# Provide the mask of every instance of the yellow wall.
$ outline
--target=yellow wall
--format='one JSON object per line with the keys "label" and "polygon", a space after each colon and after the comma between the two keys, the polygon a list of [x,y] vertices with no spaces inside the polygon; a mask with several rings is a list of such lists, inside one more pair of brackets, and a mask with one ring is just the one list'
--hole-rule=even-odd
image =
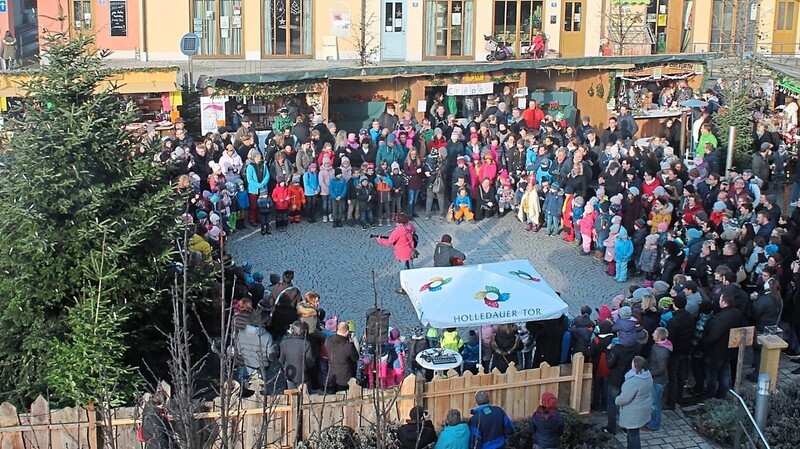
{"label": "yellow wall", "polygon": [[413,61],[420,61],[423,59],[424,35],[424,18],[425,4],[424,0],[406,0],[406,18],[407,36],[406,59]]}
{"label": "yellow wall", "polygon": [[[542,20],[543,22],[543,31],[547,37],[547,41],[546,45],[548,50],[553,49],[558,52],[560,45],[560,33],[562,25],[562,5],[561,1],[544,0]],[[556,23],[551,25],[551,16],[556,16]],[[556,3],[556,7],[551,6],[552,3]]]}
{"label": "yellow wall", "polygon": [[179,49],[180,38],[189,31],[191,22],[189,1],[142,0],[145,4],[145,20],[144,24],[145,30],[145,52],[142,56],[142,60],[186,60]]}
{"label": "yellow wall", "polygon": [[712,3],[710,0],[694,1],[694,11],[692,24],[693,40],[694,46],[688,50],[692,53],[709,51],[709,45],[711,38],[712,16]]}
{"label": "yellow wall", "polygon": [[484,35],[489,35],[493,34],[493,1],[481,0],[477,0],[475,6],[476,11],[475,24],[475,61],[486,61],[486,57],[488,53],[485,49]]}
{"label": "yellow wall", "polygon": [[597,56],[599,53],[599,47],[601,38],[606,37],[603,28],[603,13],[604,9],[601,1],[587,1],[584,5],[584,20],[583,24],[585,28],[585,56]]}

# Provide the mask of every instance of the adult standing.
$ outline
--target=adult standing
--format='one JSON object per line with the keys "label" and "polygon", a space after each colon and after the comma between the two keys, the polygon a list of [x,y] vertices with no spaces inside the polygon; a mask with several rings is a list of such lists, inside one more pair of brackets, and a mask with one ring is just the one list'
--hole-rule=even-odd
{"label": "adult standing", "polygon": [[290,325],[298,319],[297,307],[302,299],[301,291],[293,285],[294,271],[290,270],[286,270],[282,276],[281,282],[277,283],[272,289],[267,299],[267,304],[261,306],[271,311],[272,315],[272,321],[270,325],[270,331],[274,338],[279,341],[286,333]]}
{"label": "adult standing", "polygon": [[308,382],[312,378],[308,375],[312,370],[315,360],[310,342],[305,337],[308,333],[308,327],[305,322],[299,320],[290,325],[289,330],[289,335],[280,342],[280,351],[279,362],[280,362],[287,380],[287,386],[291,389],[295,389]]}
{"label": "adult standing", "polygon": [[258,198],[260,194],[267,194],[267,188],[270,176],[267,165],[263,160],[261,152],[256,149],[251,149],[248,156],[250,162],[246,168],[246,174],[247,186],[250,204],[249,219],[250,225],[254,226],[259,220]]}
{"label": "adult standing", "polygon": [[3,70],[11,70],[13,62],[17,60],[17,42],[16,38],[12,34],[10,30],[6,32],[2,42],[2,48]]}
{"label": "adult standing", "polygon": [[443,148],[441,149],[433,149],[426,159],[424,167],[424,175],[427,177],[426,182],[427,188],[425,206],[426,220],[430,220],[432,216],[433,201],[436,200],[441,216],[446,213],[447,200],[445,195],[451,185],[447,183],[447,170],[446,159],[447,150]]}
{"label": "adult standing", "polygon": [[[674,409],[676,402],[682,399],[684,391],[684,385],[688,374],[690,353],[692,349],[695,330],[695,319],[690,312],[686,310],[687,300],[684,295],[678,295],[673,298],[672,317],[667,323],[666,330],[671,342],[672,350],[668,359],[667,370],[668,377],[666,403],[665,409],[670,410]],[[658,369],[652,369],[653,374],[656,378]],[[659,379],[655,379],[655,383],[659,383]]]}
{"label": "adult standing", "polygon": [[700,342],[705,354],[706,362],[707,398],[724,398],[731,386],[731,361],[736,355],[728,347],[729,335],[731,329],[742,325],[743,317],[739,310],[731,306],[729,293],[722,293],[719,300],[720,310],[712,316],[706,324]]}
{"label": "adult standing", "polygon": [[174,439],[174,432],[168,419],[164,404],[164,393],[159,391],[152,395],[150,399],[144,406],[142,412],[142,421],[140,433],[140,440],[144,440],[144,449],[170,449],[176,447]]}
{"label": "adult standing", "polygon": [[[413,269],[413,261],[415,250],[414,235],[416,231],[415,227],[409,222],[409,216],[403,212],[397,215],[397,224],[395,228],[388,237],[380,236],[376,237],[376,242],[381,245],[387,247],[393,246],[394,255],[400,266],[400,270]],[[401,284],[396,291],[399,294],[405,294]]]}
{"label": "adult standing", "polygon": [[557,449],[559,446],[560,438],[563,434],[565,430],[565,424],[563,416],[557,409],[558,400],[556,396],[549,392],[545,392],[541,398],[541,404],[537,409],[530,419],[533,443],[533,449]]}
{"label": "adult standing", "polygon": [[411,217],[416,217],[415,208],[419,193],[423,185],[423,164],[418,155],[416,149],[411,149],[408,154],[404,163],[404,172],[408,179],[407,189],[407,215]]}
{"label": "adult standing", "polygon": [[671,353],[673,349],[672,344],[668,339],[668,330],[662,327],[657,327],[652,334],[653,341],[655,342],[650,352],[648,363],[653,381],[652,396],[652,405],[651,416],[649,421],[645,428],[655,432],[660,429],[662,414],[662,399],[664,391],[668,381],[668,373],[667,369]]}
{"label": "adult standing", "polygon": [[348,383],[355,375],[357,362],[359,357],[357,348],[351,337],[348,324],[345,320],[337,324],[336,333],[327,339],[324,345],[328,355],[328,376],[326,390],[330,387],[332,392],[348,390],[349,386]]}
{"label": "adult standing", "polygon": [[627,449],[641,449],[639,429],[647,423],[652,405],[652,396],[653,380],[647,368],[647,360],[640,356],[635,356],[631,363],[631,370],[625,374],[625,380],[622,386],[620,394],[615,398],[615,402],[620,408],[620,426],[627,430]]}
{"label": "adult standing", "polygon": [[469,412],[472,415],[469,421],[470,435],[471,433],[469,447],[473,449],[506,449],[506,440],[511,437],[515,428],[514,424],[510,419],[502,408],[490,404],[489,396],[486,391],[481,390],[476,393],[475,398],[477,407]]}

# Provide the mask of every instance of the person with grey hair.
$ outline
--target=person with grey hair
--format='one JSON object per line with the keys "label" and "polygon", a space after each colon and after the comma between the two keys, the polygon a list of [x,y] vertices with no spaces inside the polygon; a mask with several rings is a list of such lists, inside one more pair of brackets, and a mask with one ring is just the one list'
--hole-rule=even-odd
{"label": "person with grey hair", "polygon": [[463,421],[460,411],[456,409],[450,409],[448,412],[444,422],[444,426],[433,449],[468,449],[469,445],[470,433],[467,423]]}
{"label": "person with grey hair", "polygon": [[306,383],[310,379],[309,372],[314,365],[315,359],[312,350],[311,344],[305,338],[308,333],[308,326],[302,321],[299,320],[292,323],[289,327],[289,334],[280,343],[280,352],[279,361],[282,367],[287,380],[287,385],[289,389],[295,389]]}
{"label": "person with grey hair", "polygon": [[514,424],[502,408],[490,404],[488,392],[481,390],[475,394],[475,400],[478,407],[470,411],[472,416],[469,421],[470,435],[470,440],[469,447],[476,449],[503,449],[507,447],[506,444],[507,439],[511,437],[515,428]]}

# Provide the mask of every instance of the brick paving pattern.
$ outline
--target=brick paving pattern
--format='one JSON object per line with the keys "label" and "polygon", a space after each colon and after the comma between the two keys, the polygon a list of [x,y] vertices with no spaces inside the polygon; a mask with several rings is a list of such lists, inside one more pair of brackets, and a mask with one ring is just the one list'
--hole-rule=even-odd
{"label": "brick paving pattern", "polygon": [[[359,227],[333,229],[329,223],[291,224],[288,231],[261,237],[257,228],[236,231],[230,242],[230,250],[237,261],[251,260],[255,270],[264,273],[280,273],[287,269],[296,270],[295,284],[302,290],[314,289],[322,295],[322,305],[328,314],[335,314],[341,319],[355,319],[359,329],[363,329],[365,310],[373,305],[374,299],[371,277],[375,269],[379,303],[392,312],[391,325],[401,329],[404,334],[419,323],[410,301],[394,292],[398,285],[397,266],[390,248],[381,247],[368,237],[370,233],[388,235],[393,226],[378,227],[364,231]],[[455,247],[467,254],[467,265],[517,259],[529,259],[533,265],[568,304],[572,314],[578,313],[581,304],[598,307],[626,289],[635,278],[626,283],[618,283],[604,272],[605,264],[579,254],[579,249],[568,244],[559,236],[549,236],[543,231],[536,233],[526,232],[522,224],[510,214],[500,219],[486,219],[480,222],[457,225],[435,218],[429,221],[419,218],[414,221],[420,240],[419,247],[420,257],[414,261],[417,267],[431,267],[433,246],[445,232],[451,235]],[[693,430],[688,419],[679,407],[674,411],[665,411],[661,430],[657,432],[642,432],[642,448],[714,448],[719,446],[707,441]],[[796,382],[800,376],[791,373],[797,366],[784,357],[781,362],[780,382]],[[605,414],[593,413],[592,421],[605,424]],[[621,447],[625,447],[625,434],[621,432],[616,435]],[[745,388],[753,388],[753,384],[745,381]]]}

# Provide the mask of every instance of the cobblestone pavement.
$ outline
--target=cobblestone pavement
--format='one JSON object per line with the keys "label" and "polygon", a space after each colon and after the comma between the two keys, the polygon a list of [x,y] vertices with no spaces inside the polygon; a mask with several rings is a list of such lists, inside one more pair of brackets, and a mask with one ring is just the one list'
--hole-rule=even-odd
{"label": "cobblestone pavement", "polygon": [[[382,247],[367,236],[371,233],[386,235],[394,228],[385,226],[363,231],[358,227],[333,228],[320,221],[314,224],[291,224],[287,232],[263,236],[254,228],[236,232],[229,246],[237,261],[250,260],[256,270],[266,273],[280,273],[287,269],[296,270],[296,285],[302,290],[314,289],[322,295],[323,309],[345,319],[355,319],[360,329],[364,319],[364,311],[374,303],[371,275],[375,271],[379,303],[392,312],[392,325],[407,329],[419,323],[408,298],[394,293],[398,285],[397,264],[390,248]],[[433,247],[445,232],[451,235],[455,247],[466,253],[468,265],[518,259],[529,259],[555,291],[560,292],[574,315],[583,303],[597,308],[627,287],[628,283],[618,283],[604,273],[604,264],[579,254],[579,248],[568,245],[561,237],[548,237],[544,230],[537,233],[526,232],[520,222],[510,214],[502,218],[490,218],[477,223],[454,224],[435,218],[429,221],[419,218],[412,222],[418,229],[420,257],[414,261],[416,267],[431,267]]]}
{"label": "cobblestone pavement", "polygon": [[[371,271],[375,271],[378,302],[392,312],[391,325],[402,329],[405,333],[419,322],[408,298],[394,293],[398,283],[397,264],[393,258],[391,249],[380,246],[368,237],[370,233],[388,235],[392,228],[385,226],[363,231],[358,227],[331,228],[331,223],[291,224],[286,232],[263,236],[254,228],[236,231],[229,246],[237,262],[251,260],[255,270],[265,273],[280,273],[287,269],[296,270],[296,284],[302,291],[314,289],[322,295],[323,306],[329,314],[334,314],[343,319],[354,319],[359,329],[363,329],[364,313],[374,302]],[[579,253],[579,249],[568,244],[560,237],[550,237],[543,231],[536,233],[525,232],[523,225],[514,217],[510,215],[500,219],[486,219],[478,223],[453,224],[437,218],[428,221],[420,218],[413,221],[420,238],[419,248],[421,255],[415,262],[416,267],[432,267],[432,249],[444,232],[453,236],[454,246],[467,254],[467,264],[487,263],[504,260],[528,259],[569,305],[571,314],[576,314],[583,303],[597,308],[628,287],[629,283],[618,283],[604,273],[605,265]],[[665,411],[661,429],[657,432],[641,432],[643,448],[696,448],[705,449],[718,447],[697,434],[680,408],[673,411]],[[783,356],[779,383],[797,382],[800,377],[790,372],[798,366]],[[605,424],[605,413],[592,413],[592,421]],[[624,447],[626,434],[619,432],[616,439]],[[753,384],[745,381],[745,388],[754,388]]]}

